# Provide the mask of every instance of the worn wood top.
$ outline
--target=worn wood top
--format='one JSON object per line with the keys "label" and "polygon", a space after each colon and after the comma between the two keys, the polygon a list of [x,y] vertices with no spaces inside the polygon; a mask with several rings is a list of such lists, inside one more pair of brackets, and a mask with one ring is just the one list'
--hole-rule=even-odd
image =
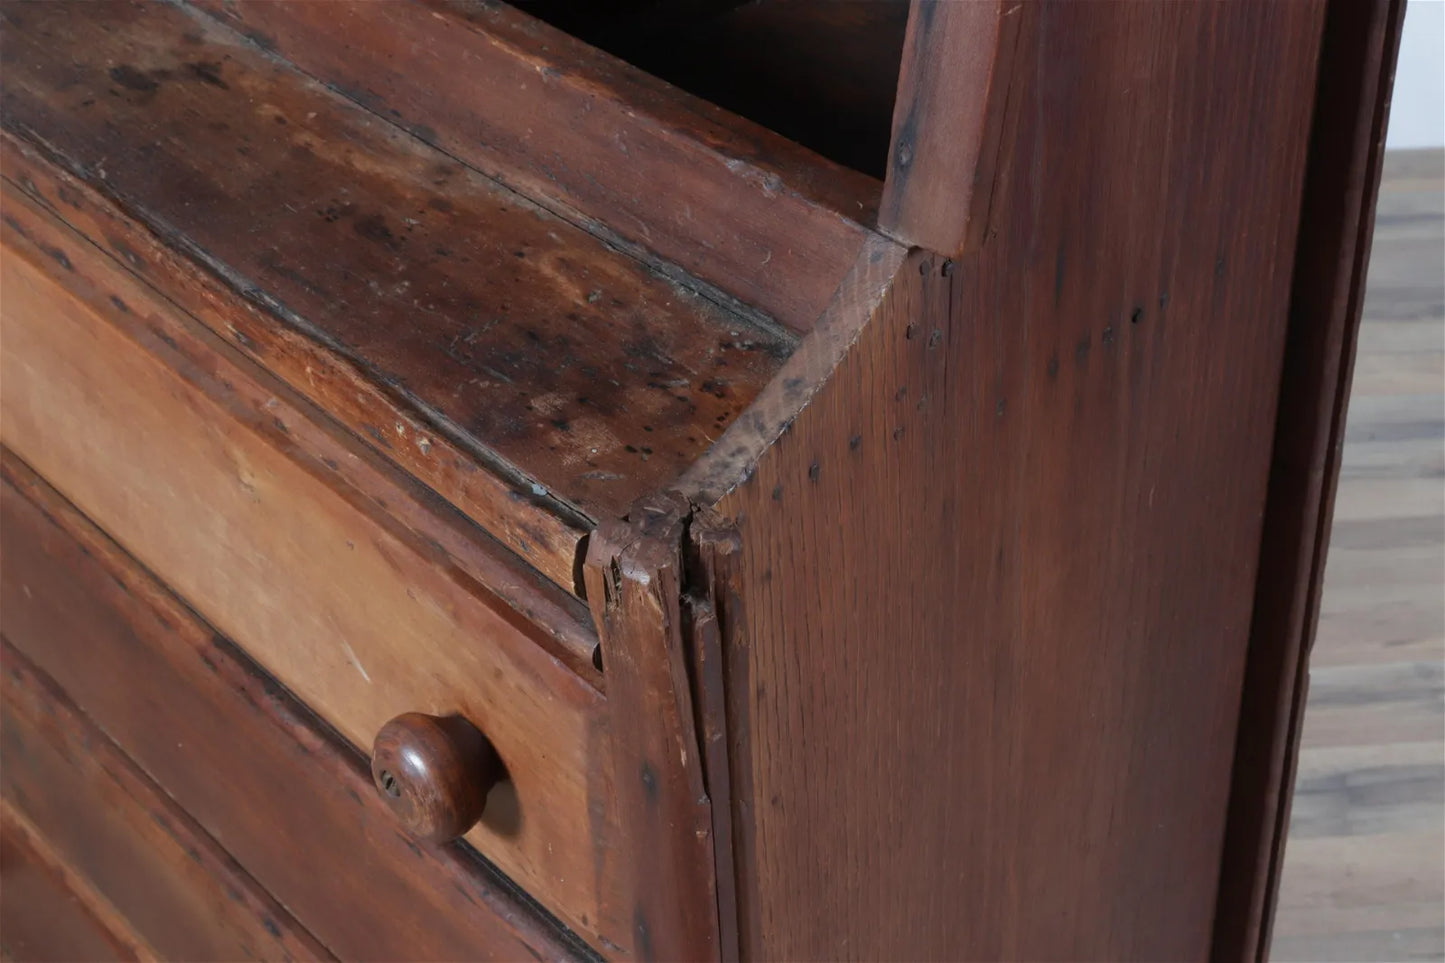
{"label": "worn wood top", "polygon": [[[749,323],[324,88],[208,18],[165,5],[86,4],[83,17],[60,2],[4,5],[4,127],[113,200],[166,244],[205,264],[241,296],[358,369],[409,416],[416,414],[459,450],[493,466],[522,500],[544,502],[580,521],[620,515],[639,495],[665,487],[698,457],[765,384],[793,348],[792,336]],[[372,443],[406,467],[428,455],[420,438],[366,424]]]}
{"label": "worn wood top", "polygon": [[[717,89],[694,86],[664,69],[655,77],[504,4],[470,2],[317,3],[303,0],[234,3],[224,0],[194,2],[361,106],[483,173],[644,257],[656,256],[658,270],[685,272],[725,302],[803,333],[811,330],[876,218],[881,182],[826,160],[787,137],[799,137],[796,127],[779,121],[778,113],[749,112],[735,97],[719,97],[717,103],[747,112],[757,124],[708,102]],[[586,1],[583,5],[543,3],[530,8],[547,14],[569,5],[587,21],[597,13],[614,36],[636,38],[620,8],[640,6],[670,22],[734,0],[670,0],[660,3]],[[770,83],[752,63],[745,70],[773,105],[811,110],[822,128],[839,115],[841,101],[820,102],[791,77]],[[761,36],[724,43],[717,29],[706,30],[709,51],[761,48]],[[684,38],[649,34],[662,48],[690,57]],[[823,63],[796,73],[834,80]],[[779,85],[799,89],[798,104],[780,94]],[[891,105],[892,77],[881,80]],[[658,77],[675,81],[703,97],[694,96]],[[797,65],[800,56],[776,55]]]}
{"label": "worn wood top", "polygon": [[1437,150],[1390,153],[1385,160],[1317,634],[1311,657],[1311,679],[1275,922],[1272,959],[1287,961],[1445,959],[1445,642],[1445,618],[1440,595],[1445,572],[1445,510],[1442,504],[1442,443],[1445,437],[1445,288],[1440,269],[1445,250],[1445,156]]}

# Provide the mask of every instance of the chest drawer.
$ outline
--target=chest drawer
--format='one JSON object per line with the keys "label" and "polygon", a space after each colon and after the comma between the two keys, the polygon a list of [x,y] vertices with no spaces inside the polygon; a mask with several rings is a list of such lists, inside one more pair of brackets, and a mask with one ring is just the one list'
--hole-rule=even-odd
{"label": "chest drawer", "polygon": [[3,270],[4,411],[0,434],[8,445],[149,569],[355,746],[367,749],[388,719],[409,712],[463,716],[488,737],[507,771],[468,838],[479,851],[571,926],[599,941],[601,896],[612,874],[609,745],[600,682],[569,666],[591,637],[580,604],[509,566],[397,476],[296,398],[37,206],[13,192],[7,195]]}
{"label": "chest drawer", "polygon": [[[572,958],[583,950],[463,846],[420,847],[402,831],[371,788],[364,760],[32,473],[7,459],[0,503],[4,532],[3,601],[6,631],[6,747],[5,801],[35,823],[68,864],[141,942],[167,958],[321,956],[364,959]],[[154,817],[131,820],[135,833],[107,830],[137,807],[146,798]],[[124,805],[101,788],[122,783],[131,801]],[[194,906],[211,891],[226,895],[208,909]],[[62,702],[84,705],[88,720]],[[218,934],[230,931],[232,942],[218,945]],[[188,854],[178,859],[165,854],[179,847]],[[150,779],[159,789],[135,789]]]}

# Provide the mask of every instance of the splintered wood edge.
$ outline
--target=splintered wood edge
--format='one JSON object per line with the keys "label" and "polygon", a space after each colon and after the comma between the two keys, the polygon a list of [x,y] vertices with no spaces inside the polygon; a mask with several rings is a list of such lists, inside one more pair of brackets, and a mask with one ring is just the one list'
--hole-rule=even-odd
{"label": "splintered wood edge", "polygon": [[602,641],[613,743],[614,790],[624,835],[632,841],[627,854],[632,891],[611,894],[615,917],[635,920],[633,954],[644,959],[718,959],[722,944],[714,828],[715,803],[707,794],[704,755],[688,661],[692,646],[688,613],[685,609],[687,534],[693,508],[678,492],[662,492],[638,501],[625,519],[602,522],[591,541],[586,566],[589,599]]}
{"label": "splintered wood edge", "polygon": [[855,343],[892,286],[909,253],[903,245],[877,234],[866,238],[852,266],[814,328],[754,400],[705,453],[677,481],[673,487],[692,504],[711,507],[750,477],[760,457],[786,430],[827,380]]}

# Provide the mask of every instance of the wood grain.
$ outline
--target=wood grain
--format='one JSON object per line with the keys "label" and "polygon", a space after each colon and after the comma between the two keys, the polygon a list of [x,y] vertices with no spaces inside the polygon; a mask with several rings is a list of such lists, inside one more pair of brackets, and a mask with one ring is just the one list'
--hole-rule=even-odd
{"label": "wood grain", "polygon": [[720,958],[719,920],[713,851],[711,803],[705,788],[682,611],[684,590],[683,543],[689,511],[688,503],[678,496],[657,496],[634,507],[627,520],[602,523],[591,540],[586,567],[589,598],[602,639],[603,658],[609,682],[617,805],[630,834],[634,872],[628,888],[613,895],[634,922],[633,944],[639,960],[709,960]]}
{"label": "wood grain", "polygon": [[713,844],[719,923],[719,958],[725,962],[740,959],[741,953],[737,893],[740,885],[733,832],[735,799],[731,786],[733,764],[730,759],[732,736],[728,719],[727,690],[728,665],[723,652],[723,636],[737,628],[725,620],[728,613],[737,612],[738,579],[737,560],[741,542],[735,529],[710,509],[692,510],[683,554],[688,586],[683,601],[684,621],[690,641],[689,648],[693,701],[706,789],[711,806]]}
{"label": "wood grain", "polygon": [[328,959],[334,958],[122,753],[66,700],[64,695],[11,646],[3,644],[3,707],[0,740],[6,762],[0,776],[5,801],[45,838],[56,858],[87,882],[149,947],[163,958],[179,960]]}
{"label": "wood grain", "polygon": [[[436,493],[406,475],[274,377],[186,319],[193,315],[162,309],[172,323],[148,322],[165,328],[166,348],[183,356],[182,375],[229,365],[247,375],[209,380],[209,389],[225,397],[234,415],[243,418],[361,508],[406,534],[439,564],[465,572],[512,623],[586,679],[601,685],[591,659],[597,640],[585,604],[529,568]],[[9,177],[0,180],[6,211],[5,230],[44,248],[76,244],[30,175],[42,169],[21,165],[11,170],[27,187],[22,192]],[[97,285],[110,288],[120,307],[129,308],[125,292],[134,290],[143,304],[155,303],[159,293],[134,279],[121,262],[101,256],[80,242],[84,256],[71,263],[68,273],[83,272]],[[522,521],[523,545],[545,546],[548,537],[536,537],[537,527],[523,514],[509,517]],[[53,196],[65,199],[63,214],[75,215],[77,195],[72,187],[60,186]],[[204,312],[204,301],[193,302]]]}
{"label": "wood grain", "polygon": [[[202,6],[385,119],[597,233],[657,256],[656,268],[679,278],[694,276],[729,299],[801,333],[811,329],[869,231],[881,188],[878,181],[832,163],[772,132],[635,69],[506,5],[447,2],[322,4],[306,2],[206,3]],[[334,43],[338,30],[348,37],[344,45]]]}
{"label": "wood grain", "polygon": [[812,333],[785,362],[774,379],[760,392],[747,412],[729,425],[710,449],[682,474],[673,487],[695,505],[712,505],[749,477],[769,447],[785,434],[854,345],[894,281],[908,252],[903,246],[879,236],[866,244]]}
{"label": "wood grain", "polygon": [[1259,562],[1259,576],[1243,690],[1218,905],[1214,954],[1220,960],[1265,958],[1269,942],[1270,910],[1278,880],[1301,711],[1307,685],[1303,670],[1318,615],[1318,596],[1338,465],[1338,452],[1369,251],[1369,234],[1403,2],[1382,0],[1370,4],[1339,2],[1329,4],[1321,37],[1320,64],[1291,296],[1274,447]]}
{"label": "wood grain", "polygon": [[[59,2],[6,7],[4,126],[48,150],[62,167],[99,187],[148,228],[214,272],[423,416],[431,428],[512,474],[522,498],[544,494],[593,519],[621,516],[637,497],[669,484],[753,398],[793,346],[780,329],[758,327],[383,121],[272,58],[208,18],[168,5],[86,4],[84,17]],[[377,448],[425,461],[422,442],[384,422],[368,433]],[[310,5],[334,28],[335,8]],[[292,385],[306,395],[304,376]]]}
{"label": "wood grain", "polygon": [[1033,5],[1002,0],[960,3],[949,0],[911,0],[903,50],[879,223],[882,231],[910,245],[951,255],[981,245],[988,230],[1011,93],[1027,61],[1017,61],[1020,31],[1032,28]]}
{"label": "wood grain", "polygon": [[[823,387],[719,507],[741,533],[739,633],[724,638],[745,653],[729,682],[729,722],[747,732],[734,763],[744,956],[771,959],[1199,959],[1208,955],[1267,477],[1323,4],[1276,5],[1029,4],[1036,26],[1020,33],[1017,121],[991,206],[989,243],[953,262],[914,251]],[[1251,147],[1266,130],[1271,150]]]}
{"label": "wood grain", "polygon": [[0,525],[5,562],[0,588],[7,640],[55,680],[124,751],[258,882],[340,957],[350,959],[571,959],[586,952],[465,847],[421,848],[409,839],[374,795],[365,760],[295,699],[7,452],[0,495]]}
{"label": "wood grain", "polygon": [[371,772],[379,795],[410,833],[435,843],[449,842],[468,832],[482,814],[492,788],[506,776],[499,759],[484,735],[461,716],[436,717],[419,713],[407,713],[390,720],[377,734],[371,755]]}
{"label": "wood grain", "polygon": [[[0,167],[6,179],[109,253],[128,270],[164,292],[165,296],[215,331],[224,332],[237,348],[298,389],[298,393],[372,445],[376,455],[401,467],[444,497],[446,502],[557,585],[580,593],[580,555],[590,523],[548,496],[538,496],[518,477],[492,467],[463,439],[454,440],[411,407],[397,403],[392,394],[319,343],[277,321],[267,309],[236,295],[226,282],[162,241],[94,188],[45,160],[35,148],[0,128]],[[377,439],[411,439],[414,444],[380,445]]]}
{"label": "wood grain", "polygon": [[0,801],[0,950],[11,959],[33,963],[74,963],[93,960],[155,960],[155,954],[82,879],[70,871],[33,828],[7,804]]}
{"label": "wood grain", "polygon": [[[1445,513],[1441,493],[1445,378],[1420,376],[1445,360],[1445,286],[1439,271],[1445,253],[1445,152],[1432,151],[1385,153],[1354,372],[1315,640],[1309,656],[1310,681],[1272,935],[1271,958],[1282,961],[1445,959],[1445,672],[1445,617],[1439,588],[1445,580]],[[1414,478],[1429,482],[1402,499],[1379,482]],[[1420,329],[1407,354],[1400,351],[1401,329]],[[1430,449],[1429,460],[1422,462],[1419,447]]]}
{"label": "wood grain", "polygon": [[[577,929],[599,937],[601,895],[611,887],[608,724],[599,692],[536,644],[465,575],[426,554],[426,548],[309,471],[271,421],[234,400],[232,388],[257,376],[246,364],[207,347],[210,336],[134,281],[104,275],[105,256],[58,226],[41,235],[38,210],[19,232],[8,204],[0,326],[5,342],[0,437],[118,540],[357,747],[369,746],[385,721],[406,711],[464,715],[486,731],[509,770],[509,804],[493,806],[469,837],[481,852]],[[303,421],[272,395],[282,423]]]}

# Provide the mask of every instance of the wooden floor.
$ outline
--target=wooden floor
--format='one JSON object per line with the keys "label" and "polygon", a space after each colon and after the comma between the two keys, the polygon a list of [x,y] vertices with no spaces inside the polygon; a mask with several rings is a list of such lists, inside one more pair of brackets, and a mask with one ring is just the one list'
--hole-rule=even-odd
{"label": "wooden floor", "polygon": [[1445,215],[1445,151],[1393,152],[1386,157],[1316,646],[1294,805],[1274,933],[1275,961],[1445,960],[1445,548]]}

